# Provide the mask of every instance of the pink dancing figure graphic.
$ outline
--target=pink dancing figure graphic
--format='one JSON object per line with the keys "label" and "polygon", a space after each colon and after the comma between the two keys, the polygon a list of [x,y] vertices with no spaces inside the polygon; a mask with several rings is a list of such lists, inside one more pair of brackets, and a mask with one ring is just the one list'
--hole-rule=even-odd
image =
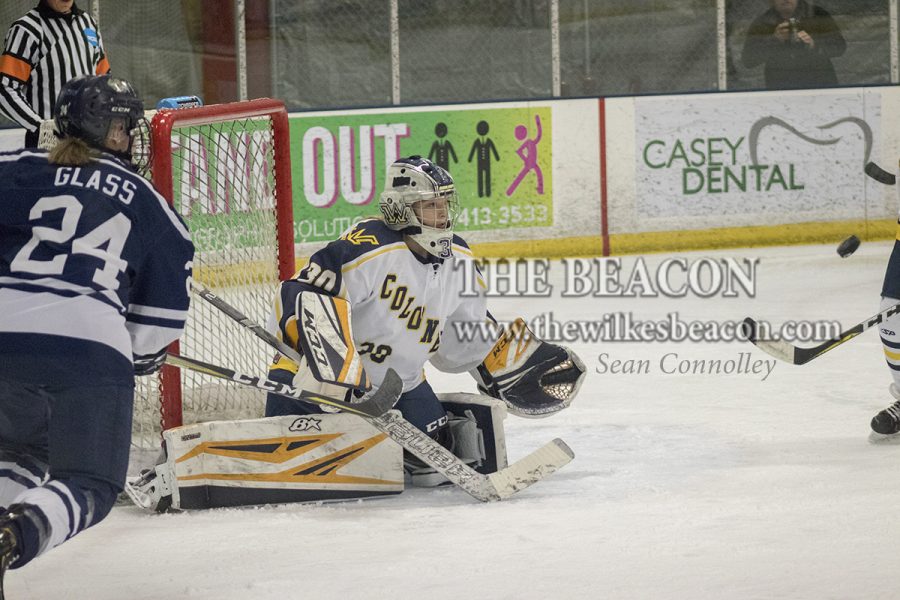
{"label": "pink dancing figure graphic", "polygon": [[511,196],[525,177],[530,171],[534,170],[537,180],[537,194],[543,195],[543,175],[538,163],[538,151],[537,146],[541,139],[542,135],[541,122],[539,116],[535,115],[537,133],[535,139],[526,139],[529,131],[525,125],[517,125],[514,132],[516,139],[523,142],[516,151],[517,155],[523,160],[523,165],[522,169],[506,191],[507,197]]}

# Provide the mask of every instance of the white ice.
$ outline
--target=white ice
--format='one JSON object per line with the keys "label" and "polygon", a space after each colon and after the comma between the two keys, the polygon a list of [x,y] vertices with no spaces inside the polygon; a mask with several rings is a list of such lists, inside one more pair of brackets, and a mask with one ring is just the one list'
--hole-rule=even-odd
{"label": "white ice", "polygon": [[[556,436],[567,440],[577,457],[562,471],[505,502],[483,505],[456,489],[410,490],[389,499],[326,505],[292,505],[158,515],[120,506],[101,524],[7,576],[7,597],[18,600],[55,598],[124,599],[195,598],[228,599],[473,598],[609,598],[613,599],[784,598],[897,598],[900,561],[900,445],[869,443],[869,418],[892,401],[887,391],[890,378],[875,329],[801,368],[779,362],[767,381],[752,375],[663,375],[655,363],[672,351],[687,359],[732,358],[750,351],[754,360],[769,358],[745,343],[572,344],[590,369],[579,398],[568,411],[545,420],[506,419],[510,459],[514,460]],[[551,309],[559,319],[596,319],[610,311],[632,311],[637,319],[661,318],[675,310],[685,319],[740,319],[750,315],[779,323],[788,319],[836,319],[847,327],[878,311],[880,287],[891,244],[866,242],[854,256],[841,260],[830,245],[683,253],[678,256],[760,257],[757,298],[612,299],[608,298],[498,300],[492,304],[498,317],[533,316]],[[601,351],[619,359],[650,359],[654,372],[641,375],[595,373]],[[429,373],[434,387],[444,391],[473,390],[469,377]],[[560,289],[562,269],[555,263],[551,277]],[[648,256],[651,266],[667,256]]]}

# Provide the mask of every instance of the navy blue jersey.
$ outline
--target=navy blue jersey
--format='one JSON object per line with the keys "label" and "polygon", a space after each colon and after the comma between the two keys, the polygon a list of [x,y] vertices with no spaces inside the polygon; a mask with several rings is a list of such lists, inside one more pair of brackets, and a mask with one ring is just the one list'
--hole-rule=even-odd
{"label": "navy blue jersey", "polygon": [[181,336],[189,304],[188,287],[193,248],[186,226],[148,182],[118,160],[107,156],[78,168],[49,164],[46,152],[25,150],[0,155],[0,354],[21,354],[24,339],[33,338],[34,347],[48,345],[43,336],[54,336],[54,345],[62,344],[73,354],[95,351],[98,344],[125,358],[129,367],[133,355],[142,356],[156,353]]}
{"label": "navy blue jersey", "polygon": [[894,245],[885,274],[881,295],[888,298],[900,299],[900,220],[898,220],[898,231]]}

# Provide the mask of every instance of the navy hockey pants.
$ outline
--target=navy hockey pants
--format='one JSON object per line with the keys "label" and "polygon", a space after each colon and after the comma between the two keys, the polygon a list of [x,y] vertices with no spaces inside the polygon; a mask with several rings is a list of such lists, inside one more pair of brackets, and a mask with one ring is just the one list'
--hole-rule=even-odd
{"label": "navy hockey pants", "polygon": [[133,400],[133,385],[69,386],[55,387],[0,379],[0,507],[24,506],[24,516],[13,521],[22,554],[11,568],[21,567],[35,557],[100,521],[108,514],[124,484],[130,447]]}

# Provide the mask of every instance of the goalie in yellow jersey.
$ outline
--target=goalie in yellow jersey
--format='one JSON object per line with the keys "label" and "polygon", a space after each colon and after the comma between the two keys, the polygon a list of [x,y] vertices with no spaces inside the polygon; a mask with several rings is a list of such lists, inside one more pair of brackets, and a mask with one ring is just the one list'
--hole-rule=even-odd
{"label": "goalie in yellow jersey", "polygon": [[[315,253],[296,277],[281,284],[269,329],[302,354],[300,364],[280,356],[270,372],[270,378],[335,397],[377,388],[388,368],[394,368],[404,381],[404,392],[395,406],[406,419],[483,472],[492,472],[506,465],[502,422],[506,411],[525,417],[547,417],[570,405],[585,375],[585,367],[572,350],[537,340],[520,319],[508,330],[486,339],[459,340],[452,322],[492,323],[483,292],[466,295],[463,274],[476,272],[473,254],[463,239],[452,232],[459,205],[456,187],[448,171],[417,155],[398,160],[389,167],[385,189],[380,198],[381,218],[362,221]],[[482,394],[436,394],[425,378],[423,367],[429,360],[439,371],[472,373]],[[266,416],[308,414],[318,409],[281,396],[269,395]],[[406,468],[413,484],[432,485],[444,480],[407,455]]]}
{"label": "goalie in yellow jersey", "polygon": [[[428,160],[414,155],[391,164],[380,203],[383,218],[362,221],[312,255],[307,266],[278,289],[267,329],[288,346],[270,369],[269,379],[333,398],[352,400],[377,390],[391,368],[403,379],[403,391],[394,407],[410,424],[429,435],[478,472],[488,475],[508,467],[503,423],[507,412],[526,417],[547,417],[570,405],[586,374],[583,363],[569,349],[537,340],[519,318],[509,329],[500,332],[488,312],[484,289],[462,279],[478,272],[471,250],[452,230],[458,207],[457,190],[448,172]],[[446,482],[445,476],[402,449],[369,421],[348,413],[322,414],[321,408],[272,393],[267,398],[265,419],[198,423],[165,432],[165,460],[128,488],[137,504],[158,510],[347,499],[402,493],[405,485],[430,486]],[[436,393],[423,374],[427,361],[443,372],[472,373],[480,393]],[[485,337],[459,340],[455,323],[484,324]]]}

